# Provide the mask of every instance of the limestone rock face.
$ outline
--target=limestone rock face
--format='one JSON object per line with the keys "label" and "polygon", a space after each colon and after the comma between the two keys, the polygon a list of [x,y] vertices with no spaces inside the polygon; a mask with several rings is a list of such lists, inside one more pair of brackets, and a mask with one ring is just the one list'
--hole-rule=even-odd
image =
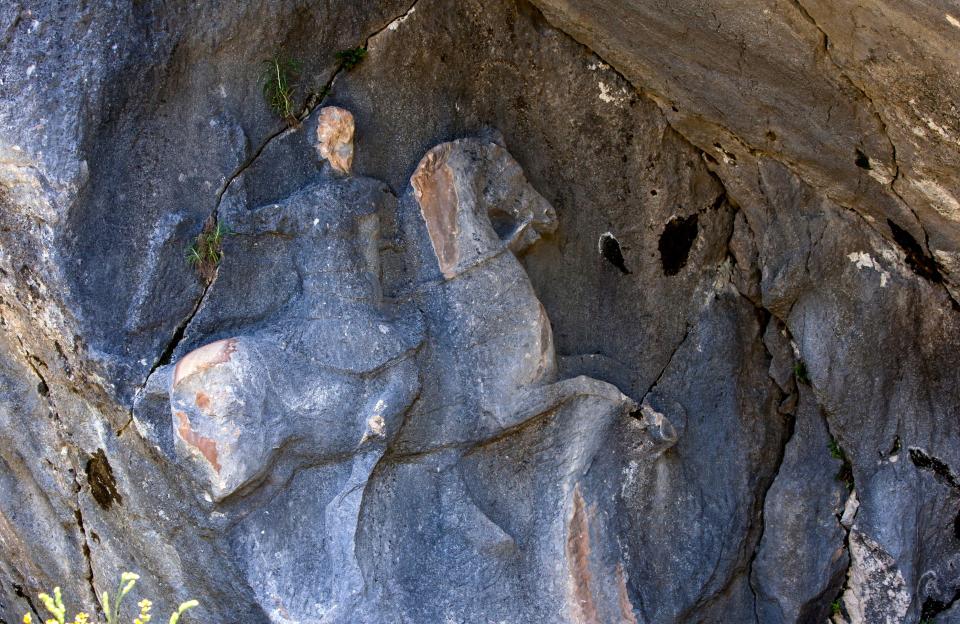
{"label": "limestone rock face", "polygon": [[[958,111],[960,9],[936,0],[841,2],[498,0],[193,4],[23,1],[0,6],[0,587],[0,624],[40,607],[36,594],[60,585],[75,607],[93,611],[123,570],[137,571],[159,614],[190,597],[200,600],[196,621],[288,624],[477,622],[656,623],[960,622],[960,118]],[[261,62],[276,55],[297,62],[292,92],[300,123],[289,127],[263,102]],[[202,241],[212,263],[205,278],[184,259]]]}

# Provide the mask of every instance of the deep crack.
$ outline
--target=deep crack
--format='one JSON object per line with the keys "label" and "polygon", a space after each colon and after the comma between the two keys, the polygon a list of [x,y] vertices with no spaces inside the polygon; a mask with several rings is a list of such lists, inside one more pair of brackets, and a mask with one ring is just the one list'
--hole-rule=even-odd
{"label": "deep crack", "polygon": [[[776,466],[771,475],[769,481],[764,488],[759,503],[759,515],[757,519],[759,526],[759,533],[755,544],[751,552],[747,567],[747,584],[753,596],[754,614],[757,622],[761,622],[758,610],[758,594],[753,582],[753,569],[766,529],[765,511],[767,498],[783,467],[786,457],[786,450],[796,432],[796,407],[793,411],[784,414],[786,430],[783,436],[783,441],[779,448]],[[758,333],[757,340],[762,347],[767,359],[768,379],[776,397],[778,406],[782,405],[789,394],[784,392],[775,378],[770,375],[770,364],[773,360],[773,356],[764,340],[766,326],[762,326]],[[777,317],[771,312],[762,306],[758,305],[738,290],[731,282],[731,286],[738,292],[745,302],[752,306],[758,313],[766,317],[767,324]],[[788,334],[787,338],[792,341],[788,328],[783,328]],[[799,393],[799,388],[795,387],[792,392]]]}
{"label": "deep crack", "polygon": [[[79,481],[80,468],[73,461],[71,456],[71,461],[73,465],[72,474],[76,507],[74,511],[75,520],[83,542],[80,546],[87,568],[85,577],[91,592],[94,606],[98,609],[98,614],[102,615],[103,611],[99,596],[95,588],[93,567],[89,539],[83,520],[80,496],[82,487]],[[39,395],[43,398],[55,424],[55,428],[62,445],[74,446],[68,442],[51,392],[42,393],[38,391]],[[35,363],[44,363],[40,359],[30,353],[18,335],[17,340],[23,353],[25,362],[39,380],[38,387],[42,386],[50,389],[50,385]]]}
{"label": "deep crack", "polygon": [[[847,591],[849,586],[851,568],[853,567],[853,563],[852,552],[850,546],[850,534],[852,530],[858,509],[854,511],[853,516],[849,520],[849,527],[843,523],[843,516],[846,510],[846,504],[850,499],[851,496],[856,497],[856,486],[852,466],[849,472],[848,497],[844,502],[844,506],[837,518],[837,522],[844,534],[844,548],[847,554],[847,567],[844,573],[844,581],[838,593],[833,602],[838,602],[841,610],[841,614],[845,617],[846,621],[850,621],[843,602],[843,597]],[[830,427],[829,414],[824,410],[822,405],[819,406],[823,412],[823,422],[830,440],[835,440],[837,439]]]}
{"label": "deep crack", "polygon": [[673,349],[667,361],[653,382],[649,385],[647,389],[639,398],[636,405],[642,405],[643,402],[650,393],[660,382],[672,363],[674,358],[689,336],[690,332],[690,325],[688,324],[684,328],[684,333],[681,339]]}
{"label": "deep crack", "polygon": [[24,589],[21,585],[14,583],[12,585],[15,595],[25,600],[31,612],[37,616],[39,622],[43,622],[44,618],[37,609],[31,597]]}
{"label": "deep crack", "polygon": [[[217,194],[216,206],[213,213],[215,217],[218,215],[223,196],[235,180],[247,170],[255,162],[270,143],[277,138],[296,130],[288,125],[271,134],[263,141],[255,152],[250,156],[231,174]],[[308,99],[296,120],[301,124],[307,120],[318,107],[327,99],[336,80],[345,71],[350,71],[346,64],[342,61],[335,69],[328,80],[320,90],[320,94],[315,94]],[[367,49],[371,40],[386,30],[393,24],[399,20],[403,20],[413,12],[419,0],[415,0],[403,13],[392,18],[383,26],[365,37],[363,44],[359,47]]]}
{"label": "deep crack", "polygon": [[[895,186],[901,176],[901,167],[899,163],[897,147],[890,134],[888,126],[872,97],[858,84],[851,78],[833,56],[830,50],[829,37],[825,30],[819,25],[800,0],[792,0],[792,3],[802,14],[820,33],[822,37],[822,46],[826,57],[835,68],[840,76],[868,102],[871,110],[879,125],[882,135],[889,145],[894,174],[888,186],[891,192],[912,215],[923,236],[923,251],[932,263],[936,263],[929,246],[929,233],[923,223],[914,207],[904,198]],[[954,309],[960,309],[960,304],[945,285],[940,285],[951,302]],[[863,153],[858,149],[858,160]]]}
{"label": "deep crack", "polygon": [[100,601],[100,598],[95,586],[94,573],[92,561],[92,555],[89,543],[89,537],[86,530],[80,505],[80,500],[81,484],[75,479],[74,481],[77,500],[77,508],[74,513],[76,522],[83,539],[81,550],[87,565],[86,575],[86,579],[94,599],[94,605],[98,610],[99,615],[103,614],[103,606]]}
{"label": "deep crack", "polygon": [[[219,265],[213,278],[204,287],[191,311],[179,324],[164,349],[154,363],[138,389],[137,394],[143,391],[153,373],[160,367],[170,362],[174,353],[184,338],[186,332],[203,303],[211,287],[216,280],[219,269]],[[261,142],[257,149],[238,166],[217,192],[215,205],[209,217],[215,225],[219,220],[221,204],[224,196],[229,188],[261,155],[272,141],[296,130],[292,127],[286,126],[274,132]],[[319,95],[311,96],[304,105],[303,109],[297,117],[297,121],[302,124],[320,107],[327,98],[335,81],[347,68],[345,63],[341,62],[321,89]],[[403,13],[392,18],[384,25],[372,33],[366,36],[361,47],[367,48],[372,39],[386,30],[398,20],[403,20],[413,12],[419,0],[415,0]],[[132,410],[130,418],[117,432],[117,436],[121,434],[133,420]]]}

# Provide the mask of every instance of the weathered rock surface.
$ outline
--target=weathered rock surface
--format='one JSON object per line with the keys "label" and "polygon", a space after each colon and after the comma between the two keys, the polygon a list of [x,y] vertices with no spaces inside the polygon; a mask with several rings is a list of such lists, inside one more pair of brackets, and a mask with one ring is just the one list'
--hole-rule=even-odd
{"label": "weathered rock surface", "polygon": [[[895,3],[549,0],[258,3],[185,6],[156,2],[79,4],[21,0],[0,7],[0,591],[0,622],[16,621],[56,584],[90,611],[123,570],[137,570],[161,612],[190,596],[202,601],[196,619],[213,622],[564,622],[953,622],[960,593],[960,112],[960,8],[937,0]],[[285,127],[262,101],[259,63],[277,52],[302,63],[295,89],[299,126]],[[212,280],[202,279],[183,259],[189,245],[216,223],[228,231]],[[360,46],[367,52],[355,69],[339,65],[335,52]]]}
{"label": "weathered rock surface", "polygon": [[825,622],[831,614],[831,601],[839,594],[849,562],[849,555],[845,547],[846,533],[840,519],[849,493],[842,477],[843,463],[839,458],[824,457],[823,448],[829,447],[831,439],[823,416],[807,388],[801,383],[793,435],[786,448],[780,469],[766,496],[763,519],[764,531],[752,569],[752,583],[755,588],[757,617],[760,622]]}
{"label": "weathered rock surface", "polygon": [[596,50],[657,102],[672,124],[715,160],[721,178],[742,176],[732,169],[744,166],[743,156],[762,154],[780,160],[827,197],[866,216],[888,240],[900,243],[897,227],[917,241],[917,254],[938,267],[957,298],[960,242],[960,112],[954,104],[960,95],[960,56],[956,55],[960,19],[956,5],[948,2],[873,0],[867,3],[826,0],[793,0],[770,3],[680,0],[667,6],[653,2],[620,2],[616,0],[534,0],[550,20]]}

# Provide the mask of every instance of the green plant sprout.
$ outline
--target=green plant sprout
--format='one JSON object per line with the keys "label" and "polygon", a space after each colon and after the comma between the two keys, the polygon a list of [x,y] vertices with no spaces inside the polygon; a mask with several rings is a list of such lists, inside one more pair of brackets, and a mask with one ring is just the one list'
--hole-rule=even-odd
{"label": "green plant sprout", "polygon": [[337,60],[343,68],[349,71],[361,62],[367,53],[367,48],[364,46],[358,46],[358,47],[337,52],[336,57]]}
{"label": "green plant sprout", "polygon": [[836,478],[844,483],[849,491],[854,488],[854,478],[852,466],[845,452],[836,439],[831,436],[827,446],[832,458],[842,461],[841,467]]}
{"label": "green plant sprout", "polygon": [[[140,576],[131,572],[123,572],[112,602],[109,592],[103,592],[100,598],[107,624],[120,624],[121,608],[123,600],[132,590]],[[40,593],[39,598],[44,607],[53,617],[46,620],[45,624],[96,624],[96,620],[92,620],[89,614],[85,612],[78,612],[69,623],[66,618],[67,610],[63,602],[60,587],[55,587],[52,596],[46,593]],[[137,617],[133,620],[133,624],[146,624],[152,620],[151,608],[153,603],[149,600],[144,599],[137,603],[139,610]],[[169,620],[169,624],[178,624],[181,616],[187,611],[199,605],[198,600],[190,600],[180,604]],[[27,612],[22,619],[23,624],[33,624],[33,616]]]}
{"label": "green plant sprout", "polygon": [[841,448],[835,439],[831,438],[828,444],[828,448],[831,455],[835,459],[841,460],[845,460],[844,454]]}

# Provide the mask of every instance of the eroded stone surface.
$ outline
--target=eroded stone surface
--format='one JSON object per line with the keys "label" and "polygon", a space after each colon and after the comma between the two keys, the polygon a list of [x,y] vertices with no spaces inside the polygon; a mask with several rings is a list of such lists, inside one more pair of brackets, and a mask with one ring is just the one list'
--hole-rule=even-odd
{"label": "eroded stone surface", "polygon": [[[724,178],[742,178],[743,157],[755,149],[774,156],[833,200],[885,225],[886,218],[912,234],[928,257],[942,258],[945,272],[954,266],[960,235],[957,207],[960,117],[955,107],[940,104],[957,99],[956,27],[950,21],[956,8],[942,2],[904,2],[881,0],[864,5],[853,1],[804,0],[777,4],[713,2],[706,7],[690,0],[664,7],[652,2],[625,3],[607,0],[535,0],[551,20],[600,53],[636,84],[646,86],[674,126],[716,160]],[[890,241],[895,239],[889,228],[879,228]],[[757,110],[767,111],[758,121]]]}
{"label": "eroded stone surface", "polygon": [[753,564],[751,583],[756,589],[759,622],[824,622],[831,616],[833,600],[841,593],[849,558],[846,548],[846,532],[841,525],[840,518],[848,496],[847,484],[843,482],[841,460],[830,456],[830,438],[823,416],[807,388],[801,384],[794,434],[786,448],[782,465],[766,497],[764,513],[764,533]]}
{"label": "eroded stone surface", "polygon": [[[123,569],[136,569],[161,612],[188,597],[200,598],[204,622],[800,622],[821,618],[841,599],[834,622],[952,620],[960,582],[956,523],[960,467],[956,226],[955,9],[938,2],[618,3],[594,0],[521,2],[497,0],[169,6],[155,3],[64,5],[37,0],[0,6],[0,445],[0,619],[18,622],[30,595],[59,584],[88,609]],[[302,66],[297,105],[330,82],[338,51],[366,46],[364,61],[338,77],[301,126],[287,129],[263,104],[255,69],[280,43]],[[210,215],[230,228],[215,281],[206,289],[182,258]],[[350,167],[346,116],[356,115],[355,154]],[[616,240],[620,257],[597,252],[601,240]],[[332,166],[316,167],[323,144]]]}
{"label": "eroded stone surface", "polygon": [[877,543],[853,527],[850,536],[850,555],[853,561],[853,565],[847,588],[843,596],[844,607],[853,622],[875,622],[890,624],[904,621],[910,606],[911,598],[902,573],[897,568],[895,560]]}
{"label": "eroded stone surface", "polygon": [[181,381],[193,375],[230,361],[237,348],[237,339],[231,338],[211,343],[191,352],[178,361],[174,369],[173,378],[174,386],[178,385]]}

